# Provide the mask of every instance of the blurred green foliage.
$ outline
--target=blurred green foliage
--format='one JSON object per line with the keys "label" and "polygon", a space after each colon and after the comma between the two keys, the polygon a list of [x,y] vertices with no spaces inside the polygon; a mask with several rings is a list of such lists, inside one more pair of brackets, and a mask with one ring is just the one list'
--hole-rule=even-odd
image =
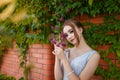
{"label": "blurred green foliage", "polygon": [[[49,40],[49,35],[52,33],[56,34],[61,32],[62,31],[58,31],[54,28],[57,26],[61,28],[61,26],[65,19],[73,18],[76,16],[81,16],[84,14],[85,14],[89,16],[89,18],[95,17],[99,15],[109,15],[105,17],[104,23],[97,25],[95,25],[91,23],[84,23],[82,24],[86,26],[88,25],[92,27],[86,29],[85,32],[85,37],[88,43],[89,44],[94,48],[98,45],[103,45],[107,44],[111,45],[110,49],[104,52],[102,51],[100,51],[100,53],[103,59],[104,59],[109,62],[111,61],[108,59],[106,60],[106,56],[107,56],[109,52],[113,52],[117,55],[117,59],[120,59],[119,53],[120,51],[120,46],[119,48],[120,42],[120,22],[116,17],[120,12],[120,7],[119,9],[120,4],[120,0],[17,0],[14,12],[12,12],[14,13],[10,16],[4,21],[0,22],[0,55],[4,56],[3,55],[8,47],[10,47],[7,45],[11,45],[11,42],[14,41],[16,42],[18,48],[20,48],[20,59],[21,61],[20,66],[24,68],[25,68],[26,64],[26,57],[28,46],[31,44],[38,43],[42,43],[42,44],[46,43],[50,43]],[[120,71],[114,64],[110,63],[110,70],[107,71],[101,68],[100,67],[100,71],[98,68],[97,74],[102,75],[104,79],[114,78],[115,80],[120,79],[120,76],[118,75]],[[25,9],[27,12],[25,19],[17,23],[13,23],[11,20],[11,16],[23,9]],[[112,31],[116,34],[112,35],[106,35],[107,31],[108,33],[110,31]],[[0,10],[1,11],[7,7],[7,5],[1,7]],[[102,54],[103,52],[104,54],[104,55]],[[102,33],[97,33],[100,32]]]}

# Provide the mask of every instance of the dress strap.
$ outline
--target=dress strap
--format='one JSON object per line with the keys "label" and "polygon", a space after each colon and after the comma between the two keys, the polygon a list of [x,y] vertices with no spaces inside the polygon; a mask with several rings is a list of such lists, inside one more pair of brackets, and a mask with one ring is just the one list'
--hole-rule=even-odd
{"label": "dress strap", "polygon": [[95,49],[94,51],[93,49],[92,52],[91,50],[87,59],[87,62],[89,60],[94,53],[96,53]]}

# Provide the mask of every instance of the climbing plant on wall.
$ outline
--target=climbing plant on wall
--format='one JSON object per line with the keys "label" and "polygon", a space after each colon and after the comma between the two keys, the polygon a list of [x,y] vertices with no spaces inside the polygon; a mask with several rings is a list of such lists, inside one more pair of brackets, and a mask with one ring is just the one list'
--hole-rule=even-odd
{"label": "climbing plant on wall", "polygon": [[[103,23],[98,25],[95,25],[91,23],[83,23],[84,26],[88,25],[92,27],[86,29],[85,36],[87,40],[88,44],[90,44],[94,49],[98,45],[103,45],[107,44],[111,45],[110,49],[105,51],[100,51],[102,58],[106,60],[109,64],[110,65],[110,69],[106,71],[100,67],[97,71],[96,74],[102,75],[104,79],[114,78],[116,79],[120,77],[118,74],[119,74],[120,70],[115,65],[111,63],[111,60],[107,59],[106,58],[109,52],[113,52],[117,55],[117,59],[120,59],[120,54],[119,56],[120,49],[119,44],[120,46],[120,35],[119,37],[120,27],[119,29],[120,22],[116,17],[120,12],[119,5],[120,7],[120,1],[118,0],[70,0],[13,0],[15,4],[12,4],[12,0],[8,0],[8,2],[0,7],[0,11],[3,16],[4,9],[8,9],[6,11],[10,10],[8,18],[6,16],[4,21],[4,19],[0,20],[0,29],[2,25],[3,27],[0,31],[0,32],[4,31],[6,35],[7,33],[8,34],[12,35],[9,39],[5,39],[5,35],[0,35],[0,46],[0,51],[5,51],[6,47],[8,44],[4,42],[9,42],[10,39],[15,41],[17,45],[20,49],[21,61],[20,66],[24,68],[25,68],[26,64],[26,56],[28,47],[30,44],[39,43],[49,43],[49,36],[51,32],[56,34],[57,30],[54,30],[54,27],[58,26],[60,28],[65,19],[73,18],[76,16],[81,16],[84,14],[88,15],[89,18],[94,17],[98,15],[110,15],[106,17],[105,18],[105,19]],[[115,34],[109,35],[107,35],[107,31],[108,32],[111,31]],[[9,9],[8,7],[11,3],[11,7]],[[3,44],[6,46],[1,46]]]}
{"label": "climbing plant on wall", "polygon": [[[91,45],[93,48],[98,50],[101,56],[101,59],[105,61],[106,63],[106,65],[102,65],[108,68],[105,68],[101,66],[99,66],[96,72],[97,75],[101,75],[103,78],[104,79],[113,79],[118,80],[120,77],[120,69],[118,65],[120,61],[120,26],[119,28],[120,24],[120,20],[118,20],[116,16],[109,16],[104,17],[104,23],[97,25],[96,25],[92,23],[83,23],[88,26],[88,25],[92,27],[86,29],[85,34],[85,36],[89,45]],[[97,46],[101,46],[102,45],[103,47],[101,48],[105,48],[104,46],[107,46],[105,45],[109,46],[106,50],[102,50]],[[108,57],[111,53],[115,55],[116,57],[113,58],[115,59],[111,59],[110,57]],[[114,60],[115,62],[112,61]],[[118,64],[117,62],[118,59]]]}

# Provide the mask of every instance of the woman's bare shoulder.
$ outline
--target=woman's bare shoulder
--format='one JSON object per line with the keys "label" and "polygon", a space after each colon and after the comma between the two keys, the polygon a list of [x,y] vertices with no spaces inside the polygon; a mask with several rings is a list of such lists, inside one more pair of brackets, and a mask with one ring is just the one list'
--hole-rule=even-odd
{"label": "woman's bare shoulder", "polygon": [[94,55],[93,53],[93,56],[90,58],[95,58],[100,59],[100,55],[96,50]]}

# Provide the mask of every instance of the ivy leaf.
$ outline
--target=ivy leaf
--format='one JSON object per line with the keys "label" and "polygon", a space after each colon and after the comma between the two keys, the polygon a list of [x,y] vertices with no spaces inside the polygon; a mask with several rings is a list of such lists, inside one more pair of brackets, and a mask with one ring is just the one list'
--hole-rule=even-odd
{"label": "ivy leaf", "polygon": [[93,0],[89,0],[88,3],[91,8],[93,1]]}
{"label": "ivy leaf", "polygon": [[81,2],[75,2],[77,3],[73,3],[71,7],[73,9],[76,7],[80,7],[81,6]]}
{"label": "ivy leaf", "polygon": [[116,50],[116,53],[119,58],[120,58],[120,50]]}
{"label": "ivy leaf", "polygon": [[41,40],[44,40],[44,35],[41,34],[37,37]]}
{"label": "ivy leaf", "polygon": [[25,62],[23,60],[20,64],[21,67],[24,67]]}
{"label": "ivy leaf", "polygon": [[116,49],[120,49],[120,42],[117,42],[113,44],[113,48]]}

